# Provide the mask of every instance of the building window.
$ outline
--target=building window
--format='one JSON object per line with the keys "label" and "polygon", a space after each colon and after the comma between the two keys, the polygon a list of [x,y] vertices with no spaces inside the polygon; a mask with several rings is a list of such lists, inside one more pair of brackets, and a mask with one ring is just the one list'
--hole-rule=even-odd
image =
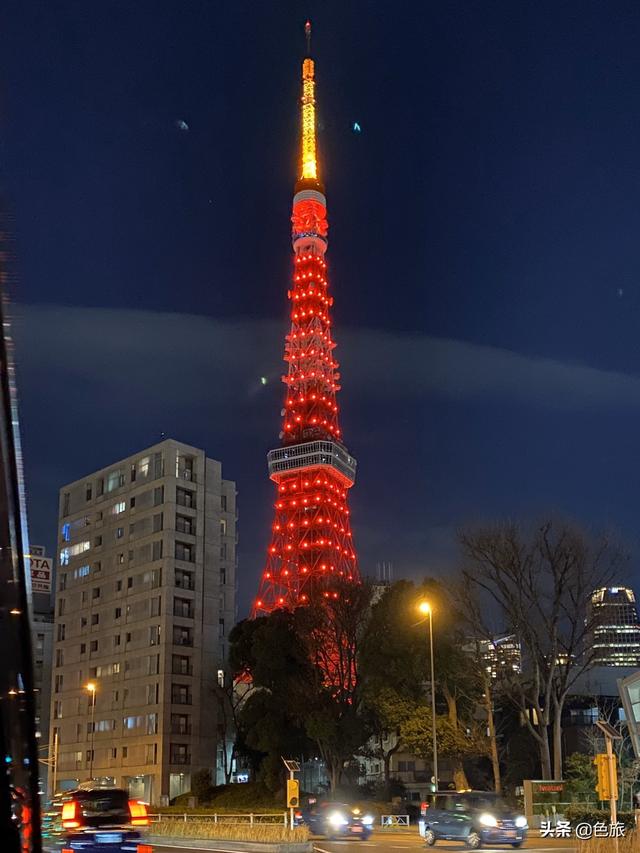
{"label": "building window", "polygon": [[121,618],[122,614],[122,608],[120,607],[116,607],[114,613],[114,618],[117,619]]}
{"label": "building window", "polygon": [[59,623],[58,625],[57,636],[57,640],[62,642],[65,638],[65,623]]}
{"label": "building window", "polygon": [[58,693],[62,691],[64,678],[63,679],[63,674],[56,674],[54,684],[54,693]]}
{"label": "building window", "polygon": [[220,669],[219,668],[217,675],[217,677],[218,685],[223,688],[225,679],[224,670]]}
{"label": "building window", "polygon": [[98,625],[99,623],[99,614],[95,613],[91,615],[91,625]]}
{"label": "building window", "polygon": [[164,503],[164,486],[154,488],[154,506],[160,505]]}
{"label": "building window", "polygon": [[121,634],[116,634],[118,635],[114,635],[113,642],[114,647],[120,646],[121,642]]}
{"label": "building window", "polygon": [[151,599],[150,608],[150,616],[153,617],[159,616],[161,611],[161,596],[158,596]]}
{"label": "building window", "polygon": [[122,755],[123,759],[128,757],[128,747],[124,746],[123,748],[122,746]]}
{"label": "building window", "polygon": [[116,539],[120,539],[124,537],[124,528],[119,526],[116,530]]}
{"label": "building window", "polygon": [[60,565],[67,566],[71,558],[80,554],[90,549],[91,545],[90,540],[86,540],[71,546],[63,548],[60,552]]}
{"label": "building window", "polygon": [[188,508],[195,508],[195,493],[190,490],[182,488],[176,488],[176,503],[180,506]]}
{"label": "building window", "polygon": [[130,509],[134,509],[136,505],[136,497],[134,496],[130,498]]}
{"label": "building window", "polygon": [[227,511],[227,496],[223,494],[222,496],[221,494],[221,510],[223,511]]}
{"label": "building window", "polygon": [[64,665],[64,653],[63,649],[57,649],[56,652],[56,667],[60,667]]}
{"label": "building window", "polygon": [[54,703],[54,714],[53,712],[54,719],[62,719],[62,701],[57,699]]}
{"label": "building window", "polygon": [[174,764],[183,765],[189,764],[191,760],[187,745],[179,744],[170,744],[170,763]]}
{"label": "building window", "polygon": [[176,541],[175,546],[175,558],[187,562],[195,562],[195,549],[192,544]]}
{"label": "building window", "polygon": [[92,588],[92,600],[97,600],[100,596],[100,587],[94,587],[96,588]]}
{"label": "building window", "polygon": [[194,573],[179,569],[175,569],[175,586],[181,589],[190,590],[194,590],[195,586]]}
{"label": "building window", "polygon": [[100,535],[95,537],[94,542],[94,546],[97,547],[101,547],[102,545],[102,536]]}
{"label": "building window", "polygon": [[191,704],[191,696],[188,685],[172,684],[171,697],[171,701],[175,704]]}
{"label": "building window", "polygon": [[63,495],[62,508],[62,513],[63,517],[68,516],[70,511],[70,493],[66,491]]}
{"label": "building window", "polygon": [[187,534],[191,535],[195,535],[195,519],[186,516],[176,515],[176,529],[178,532]]}
{"label": "building window", "polygon": [[174,606],[173,610],[174,616],[191,619],[194,618],[193,603],[191,600],[174,597]]}
{"label": "building window", "polygon": [[80,646],[80,655],[82,655],[86,653],[86,643],[81,643]]}
{"label": "building window", "polygon": [[120,501],[113,505],[112,514],[117,515],[122,513],[126,511],[126,501]]}
{"label": "building window", "polygon": [[153,516],[153,532],[159,532],[163,530],[163,513],[158,513]]}
{"label": "building window", "polygon": [[189,646],[193,646],[193,638],[192,631],[189,627],[174,626],[173,631],[173,641],[174,645]]}
{"label": "building window", "polygon": [[152,560],[158,560],[162,558],[163,554],[163,540],[155,540],[152,544]]}
{"label": "building window", "polygon": [[153,646],[160,644],[160,626],[155,625],[149,627],[149,645]]}
{"label": "building window", "polygon": [[90,652],[96,652],[98,649],[98,642],[99,641],[95,640],[90,642]]}
{"label": "building window", "polygon": [[119,470],[115,470],[109,474],[107,480],[106,491],[110,492],[125,485],[125,476],[123,472]]}
{"label": "building window", "polygon": [[192,673],[191,662],[189,657],[181,655],[173,655],[172,660],[172,673],[180,675],[191,675]]}

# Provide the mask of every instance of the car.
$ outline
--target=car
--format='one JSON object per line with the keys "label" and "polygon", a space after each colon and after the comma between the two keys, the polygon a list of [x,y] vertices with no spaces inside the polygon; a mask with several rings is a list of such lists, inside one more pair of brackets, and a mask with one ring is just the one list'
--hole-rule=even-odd
{"label": "car", "polygon": [[374,820],[372,815],[363,813],[358,807],[338,802],[322,802],[311,804],[300,811],[297,816],[299,824],[308,826],[312,834],[324,836],[328,839],[347,837],[359,838],[366,841],[372,832]]}
{"label": "car", "polygon": [[427,846],[432,846],[439,840],[463,840],[470,849],[478,849],[484,844],[506,844],[516,848],[522,846],[527,834],[527,820],[523,815],[509,806],[500,796],[490,792],[469,791],[460,793],[446,792],[432,794],[427,802],[426,812],[420,823],[420,829]]}
{"label": "car", "polygon": [[55,796],[43,813],[43,834],[46,839],[62,843],[63,850],[68,848],[88,853],[136,853],[143,838],[140,829],[148,826],[149,820],[145,804],[129,797],[128,792],[123,789],[87,783]]}

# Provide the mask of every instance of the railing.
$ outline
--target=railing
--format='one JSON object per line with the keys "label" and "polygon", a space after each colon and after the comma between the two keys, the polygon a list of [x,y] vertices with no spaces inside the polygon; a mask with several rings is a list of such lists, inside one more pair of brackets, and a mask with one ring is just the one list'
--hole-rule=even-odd
{"label": "railing", "polygon": [[184,813],[149,813],[150,823],[160,822],[164,820],[182,820],[187,823],[191,820],[208,821],[217,824],[241,824],[245,825],[264,824],[282,824],[287,828],[289,816],[287,811],[270,813],[246,813],[236,814],[206,813],[202,814]]}
{"label": "railing", "polygon": [[381,827],[409,827],[410,823],[409,815],[381,815]]}

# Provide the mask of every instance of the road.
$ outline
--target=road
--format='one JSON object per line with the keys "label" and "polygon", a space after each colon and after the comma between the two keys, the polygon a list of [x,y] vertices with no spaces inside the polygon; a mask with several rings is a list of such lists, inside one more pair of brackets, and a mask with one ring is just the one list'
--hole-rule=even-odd
{"label": "road", "polygon": [[[368,841],[350,840],[334,841],[330,842],[322,840],[314,841],[314,850],[319,853],[365,853],[365,849],[377,853],[394,853],[400,850],[410,851],[424,848],[424,841],[419,835],[416,828],[415,833],[411,831],[397,831],[385,830],[375,832]],[[521,849],[531,851],[531,853],[575,853],[576,845],[575,840],[555,839],[541,839],[536,837],[528,839]],[[440,841],[435,846],[434,853],[440,850],[444,853],[465,853],[468,849],[462,843]],[[492,847],[484,845],[481,849],[483,853],[514,853],[509,845]]]}
{"label": "road", "polygon": [[[395,853],[400,850],[413,851],[424,848],[424,842],[420,837],[416,828],[415,832],[386,830],[374,832],[369,841],[352,840],[326,841],[322,839],[314,840],[314,853],[387,853]],[[576,840],[547,838],[543,839],[535,837],[528,840],[520,850],[526,850],[532,853],[576,853]],[[455,842],[438,842],[433,853],[468,853],[468,849],[462,844]],[[513,853],[512,849],[508,845],[492,847],[488,846],[481,848],[481,853]],[[186,848],[159,846],[154,845],[154,853],[183,853]]]}

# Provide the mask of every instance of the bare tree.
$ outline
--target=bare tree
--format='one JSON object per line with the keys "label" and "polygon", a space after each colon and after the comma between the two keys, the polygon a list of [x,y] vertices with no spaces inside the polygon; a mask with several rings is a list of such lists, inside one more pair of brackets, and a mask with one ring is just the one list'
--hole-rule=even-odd
{"label": "bare tree", "polygon": [[593,628],[589,604],[591,593],[597,588],[608,585],[623,562],[622,552],[605,537],[592,538],[575,526],[548,520],[530,533],[510,522],[461,532],[459,536],[464,562],[462,582],[470,597],[483,599],[486,607],[493,611],[502,631],[513,634],[522,651],[522,673],[513,673],[504,686],[510,699],[519,710],[538,747],[543,779],[553,778],[549,734],[553,742],[553,769],[557,778],[562,778],[562,741],[561,716],[567,694],[580,676],[592,665],[595,650],[589,641]]}

